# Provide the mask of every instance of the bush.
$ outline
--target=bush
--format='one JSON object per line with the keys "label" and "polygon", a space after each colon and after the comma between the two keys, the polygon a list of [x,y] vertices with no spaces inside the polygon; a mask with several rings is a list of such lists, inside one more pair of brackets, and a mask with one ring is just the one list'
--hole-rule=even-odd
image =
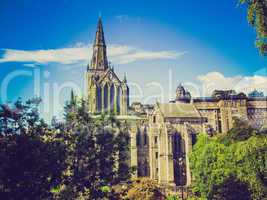
{"label": "bush", "polygon": [[131,200],[141,200],[139,199],[146,200],[158,200],[165,199],[160,191],[160,189],[158,186],[156,181],[146,178],[140,178],[135,180],[134,181],[131,188],[128,192],[127,194],[127,198]]}

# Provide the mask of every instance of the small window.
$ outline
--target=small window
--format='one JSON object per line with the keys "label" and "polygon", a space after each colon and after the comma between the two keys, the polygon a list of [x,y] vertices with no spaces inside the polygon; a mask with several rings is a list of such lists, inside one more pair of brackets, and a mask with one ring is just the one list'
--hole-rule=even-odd
{"label": "small window", "polygon": [[154,141],[155,145],[156,144],[158,143],[158,138],[159,137],[155,136]]}
{"label": "small window", "polygon": [[155,155],[156,159],[158,159],[158,152],[156,152]]}
{"label": "small window", "polygon": [[156,123],[156,116],[153,116],[153,123]]}

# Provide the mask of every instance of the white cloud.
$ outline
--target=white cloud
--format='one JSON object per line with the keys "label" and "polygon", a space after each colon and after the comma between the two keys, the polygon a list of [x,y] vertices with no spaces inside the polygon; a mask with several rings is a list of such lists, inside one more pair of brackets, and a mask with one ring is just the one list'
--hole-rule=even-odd
{"label": "white cloud", "polygon": [[[24,62],[26,66],[32,67],[30,63],[44,64],[54,62],[56,63],[67,64],[88,63],[92,55],[92,50],[91,45],[87,45],[80,43],[72,47],[62,48],[57,49],[37,50],[25,50],[7,49],[3,49],[4,53],[0,59],[0,63],[9,62]],[[187,52],[163,51],[150,51],[139,49],[134,47],[119,45],[109,45],[108,50],[108,55],[111,61],[117,64],[124,64],[133,62],[138,61],[146,60],[165,59],[178,59]]]}
{"label": "white cloud", "polygon": [[222,74],[218,72],[210,72],[205,75],[201,75],[196,78],[202,83],[203,90],[205,95],[209,95],[216,89],[223,90],[232,89],[237,91],[238,92],[243,92],[248,93],[254,90],[255,89],[265,92],[266,95],[267,93],[267,76],[262,75],[246,76],[237,76],[227,77]]}

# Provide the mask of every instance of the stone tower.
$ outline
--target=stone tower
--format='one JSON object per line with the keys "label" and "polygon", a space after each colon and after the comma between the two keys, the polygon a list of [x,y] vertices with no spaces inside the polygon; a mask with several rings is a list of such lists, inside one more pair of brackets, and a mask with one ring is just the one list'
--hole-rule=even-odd
{"label": "stone tower", "polygon": [[128,108],[129,104],[129,89],[127,83],[126,76],[122,82],[115,73],[113,68],[108,61],[107,56],[107,52],[104,35],[103,27],[101,18],[99,18],[97,28],[95,39],[93,47],[93,52],[92,59],[90,65],[88,65],[87,70],[88,97],[88,104],[89,112],[93,114],[99,114],[103,113],[119,115],[127,115]]}

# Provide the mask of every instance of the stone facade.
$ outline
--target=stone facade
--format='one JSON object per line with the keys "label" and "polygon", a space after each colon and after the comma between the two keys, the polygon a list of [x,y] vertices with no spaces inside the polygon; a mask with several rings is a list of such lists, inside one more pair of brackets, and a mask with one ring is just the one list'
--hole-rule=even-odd
{"label": "stone facade", "polygon": [[180,84],[176,90],[176,98],[168,103],[157,103],[154,105],[144,105],[135,101],[129,108],[129,90],[127,84],[126,78],[122,81],[117,77],[107,60],[105,41],[101,18],[98,23],[95,42],[93,49],[93,56],[91,64],[88,68],[87,74],[88,86],[88,95],[89,111],[94,114],[103,113],[114,113],[118,119],[128,123],[129,127],[131,156],[130,165],[137,168],[135,176],[142,177],[149,177],[156,180],[163,186],[189,186],[191,183],[191,175],[189,167],[189,154],[196,141],[196,137],[200,132],[209,134],[224,133],[231,129],[235,118],[241,118],[256,126],[260,127],[267,124],[267,98],[261,93],[255,91],[248,96],[243,93],[237,94],[234,90],[222,91],[218,90],[214,91],[211,97],[192,98],[189,92]]}

